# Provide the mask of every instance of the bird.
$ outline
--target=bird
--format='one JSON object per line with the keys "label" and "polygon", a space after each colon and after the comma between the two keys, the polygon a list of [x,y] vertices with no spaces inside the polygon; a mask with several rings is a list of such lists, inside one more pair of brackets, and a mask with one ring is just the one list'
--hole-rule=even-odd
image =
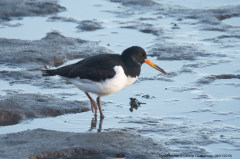
{"label": "bird", "polygon": [[[76,63],[65,66],[55,69],[50,69],[42,70],[42,76],[53,76],[58,75],[69,83],[75,85],[79,89],[85,93],[89,99],[91,103],[91,109],[94,114],[97,115],[97,105],[99,109],[101,119],[104,117],[101,106],[101,97],[109,95],[115,93],[119,91],[125,87],[130,85],[134,83],[138,78],[140,74],[141,70],[141,66],[145,63],[164,74],[168,74],[164,70],[149,60],[146,53],[144,49],[138,46],[133,46],[126,49],[120,54],[100,54],[90,57],[84,59]],[[93,99],[88,93],[93,93],[98,96],[96,100],[97,104]]]}

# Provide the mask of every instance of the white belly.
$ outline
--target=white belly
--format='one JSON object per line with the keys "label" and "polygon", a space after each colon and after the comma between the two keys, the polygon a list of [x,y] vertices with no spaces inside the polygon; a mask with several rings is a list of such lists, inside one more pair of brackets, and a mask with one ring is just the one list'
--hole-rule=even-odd
{"label": "white belly", "polygon": [[106,79],[105,81],[97,82],[85,79],[80,79],[79,77],[75,78],[69,78],[61,77],[64,79],[68,82],[71,83],[81,90],[85,92],[89,92],[94,93],[101,97],[102,96],[104,96],[115,93],[119,91],[126,86],[133,84],[137,79],[139,77],[134,77],[126,76],[122,67],[120,66],[115,66],[114,69],[116,73],[114,77],[110,79]]}

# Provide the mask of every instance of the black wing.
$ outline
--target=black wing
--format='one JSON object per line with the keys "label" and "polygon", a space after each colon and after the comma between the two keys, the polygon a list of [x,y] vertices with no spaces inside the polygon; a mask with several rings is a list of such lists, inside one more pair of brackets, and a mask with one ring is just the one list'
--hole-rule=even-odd
{"label": "black wing", "polygon": [[64,77],[73,78],[80,77],[78,78],[84,79],[88,79],[94,81],[100,81],[114,77],[116,73],[113,68],[118,65],[121,65],[122,61],[120,55],[112,54],[100,54],[102,55],[98,55],[88,58],[87,58],[74,64],[65,66],[57,69],[55,70],[43,70],[43,76],[50,76],[59,75]]}

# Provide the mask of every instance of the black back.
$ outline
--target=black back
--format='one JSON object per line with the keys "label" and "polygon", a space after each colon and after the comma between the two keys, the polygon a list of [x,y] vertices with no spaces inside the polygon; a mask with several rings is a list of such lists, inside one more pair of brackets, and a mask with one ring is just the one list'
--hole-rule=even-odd
{"label": "black back", "polygon": [[64,77],[73,78],[80,77],[78,78],[84,79],[88,79],[96,82],[111,78],[115,76],[116,72],[114,71],[114,67],[117,66],[122,66],[123,69],[126,76],[135,77],[140,75],[141,68],[141,64],[144,63],[144,58],[147,58],[143,56],[140,60],[138,56],[139,51],[144,52],[146,56],[146,54],[144,50],[142,48],[139,50],[140,46],[136,48],[132,47],[127,49],[121,54],[123,55],[113,54],[102,54],[87,58],[78,62],[74,64],[62,67],[55,70],[43,70],[43,76],[50,76],[59,75]]}

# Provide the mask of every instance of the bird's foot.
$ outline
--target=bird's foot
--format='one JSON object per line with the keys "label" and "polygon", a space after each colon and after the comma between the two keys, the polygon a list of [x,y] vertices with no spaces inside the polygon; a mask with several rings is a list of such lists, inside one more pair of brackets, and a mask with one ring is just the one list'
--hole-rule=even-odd
{"label": "bird's foot", "polygon": [[101,116],[100,114],[100,119],[104,119],[105,116],[102,114]]}
{"label": "bird's foot", "polygon": [[91,101],[91,107],[92,111],[96,116],[97,112],[97,106],[95,101]]}

